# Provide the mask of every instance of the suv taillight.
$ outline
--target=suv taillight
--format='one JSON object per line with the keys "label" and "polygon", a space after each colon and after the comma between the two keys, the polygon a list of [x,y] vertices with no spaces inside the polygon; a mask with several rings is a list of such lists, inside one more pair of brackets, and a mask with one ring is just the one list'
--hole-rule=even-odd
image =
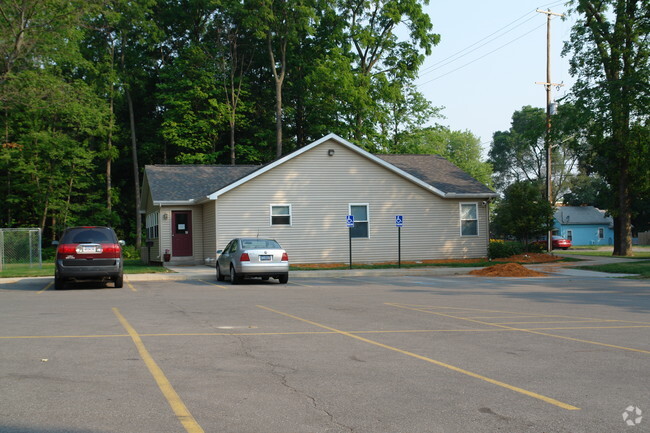
{"label": "suv taillight", "polygon": [[121,250],[121,248],[119,244],[104,244],[103,246],[102,244],[103,252],[106,253],[115,253],[119,254]]}
{"label": "suv taillight", "polygon": [[250,260],[248,253],[245,252],[241,254],[240,261],[242,262],[247,261],[251,261]]}
{"label": "suv taillight", "polygon": [[78,247],[74,244],[61,244],[58,246],[57,253],[60,254],[75,254],[76,252],[76,247]]}
{"label": "suv taillight", "polygon": [[283,252],[282,256],[281,261],[287,261],[287,262],[289,261],[288,256],[289,255],[285,252]]}

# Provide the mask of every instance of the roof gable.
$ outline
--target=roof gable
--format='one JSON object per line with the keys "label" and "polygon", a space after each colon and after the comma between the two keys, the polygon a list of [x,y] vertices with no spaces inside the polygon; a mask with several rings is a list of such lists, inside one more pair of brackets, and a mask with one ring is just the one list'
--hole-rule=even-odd
{"label": "roof gable", "polygon": [[266,172],[322,144],[331,140],[363,156],[369,160],[407,179],[440,196],[448,198],[456,197],[489,198],[498,196],[493,191],[442,157],[434,155],[374,155],[334,134],[328,135],[284,157],[253,172],[233,183],[213,192],[208,198],[213,199]]}

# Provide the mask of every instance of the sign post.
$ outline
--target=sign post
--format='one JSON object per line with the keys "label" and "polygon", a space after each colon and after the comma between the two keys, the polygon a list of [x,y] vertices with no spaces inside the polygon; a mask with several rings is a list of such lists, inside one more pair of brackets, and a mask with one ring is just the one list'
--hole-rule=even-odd
{"label": "sign post", "polygon": [[346,223],[349,230],[349,268],[352,269],[352,229],[354,226],[354,216],[352,215],[347,215],[346,219]]}
{"label": "sign post", "polygon": [[395,222],[398,232],[398,268],[401,268],[401,229],[403,225],[404,220],[402,215],[396,215],[395,218]]}

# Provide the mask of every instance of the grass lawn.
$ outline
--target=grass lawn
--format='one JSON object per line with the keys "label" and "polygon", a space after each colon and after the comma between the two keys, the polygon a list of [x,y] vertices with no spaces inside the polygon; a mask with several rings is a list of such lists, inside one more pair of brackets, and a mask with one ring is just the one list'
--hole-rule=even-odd
{"label": "grass lawn", "polygon": [[[20,264],[16,265],[5,265],[3,270],[0,273],[0,278],[15,277],[33,277],[54,276],[54,263],[48,261],[47,263],[43,263],[42,268],[34,267],[29,267],[29,265],[24,265]],[[124,273],[127,274],[152,273],[163,273],[170,272],[169,270],[161,266],[154,266],[145,264],[137,259],[127,259],[124,263]]]}
{"label": "grass lawn", "polygon": [[[561,254],[580,255],[588,256],[611,257],[615,258],[619,256],[612,256],[612,251],[608,250],[600,250],[578,249],[569,249],[571,250],[560,251]],[[645,260],[650,259],[650,250],[634,250],[634,256],[630,257],[620,257],[625,258],[640,259]]]}
{"label": "grass lawn", "polygon": [[639,274],[640,278],[646,279],[650,278],[650,260],[641,260],[633,262],[615,263],[600,265],[576,267],[578,269],[590,270],[595,271],[612,273],[616,273]]}

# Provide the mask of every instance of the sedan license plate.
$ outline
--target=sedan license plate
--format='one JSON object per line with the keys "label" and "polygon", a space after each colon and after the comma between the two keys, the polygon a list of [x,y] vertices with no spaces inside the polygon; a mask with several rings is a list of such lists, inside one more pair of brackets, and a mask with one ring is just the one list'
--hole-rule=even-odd
{"label": "sedan license plate", "polygon": [[272,261],[273,257],[272,255],[260,255],[259,257],[260,261]]}

